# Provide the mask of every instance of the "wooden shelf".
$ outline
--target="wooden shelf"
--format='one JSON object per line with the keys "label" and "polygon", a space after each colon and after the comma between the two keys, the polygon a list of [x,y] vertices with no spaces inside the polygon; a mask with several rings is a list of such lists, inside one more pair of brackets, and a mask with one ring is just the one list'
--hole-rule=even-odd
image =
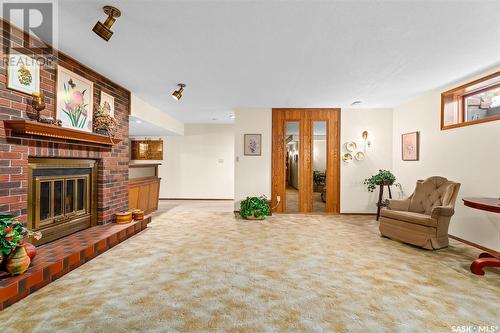
{"label": "wooden shelf", "polygon": [[112,146],[122,141],[121,139],[111,138],[109,136],[72,129],[27,120],[5,120],[4,123],[8,128],[12,129],[14,133],[21,134],[61,139],[100,144]]}

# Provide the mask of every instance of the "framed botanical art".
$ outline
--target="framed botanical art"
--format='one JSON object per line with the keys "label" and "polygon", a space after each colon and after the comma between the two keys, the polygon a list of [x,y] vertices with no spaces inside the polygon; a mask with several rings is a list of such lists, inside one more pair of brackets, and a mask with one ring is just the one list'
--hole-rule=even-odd
{"label": "framed botanical art", "polygon": [[101,90],[100,103],[100,105],[102,109],[107,111],[107,112],[110,116],[114,117],[114,97],[106,93]]}
{"label": "framed botanical art", "polygon": [[403,134],[402,135],[402,161],[419,161],[419,132],[412,132]]}
{"label": "framed botanical art", "polygon": [[57,102],[56,107],[57,119],[62,120],[62,126],[89,132],[92,132],[93,102],[93,82],[88,80],[77,74],[63,67],[58,65],[57,70]]}
{"label": "framed botanical art", "polygon": [[245,134],[244,137],[244,155],[251,156],[260,156],[261,154],[261,134]]}
{"label": "framed botanical art", "polygon": [[11,50],[9,57],[7,76],[7,88],[28,94],[39,93],[40,91],[40,66],[36,60],[26,55]]}

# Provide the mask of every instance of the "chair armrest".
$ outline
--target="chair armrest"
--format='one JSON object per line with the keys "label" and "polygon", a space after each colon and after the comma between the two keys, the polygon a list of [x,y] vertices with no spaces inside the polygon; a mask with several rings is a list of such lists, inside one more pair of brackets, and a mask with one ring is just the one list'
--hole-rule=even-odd
{"label": "chair armrest", "polygon": [[408,211],[410,203],[410,202],[409,198],[407,198],[403,200],[393,199],[387,199],[387,205],[386,207],[391,210],[404,211]]}
{"label": "chair armrest", "polygon": [[452,206],[437,206],[433,208],[431,212],[431,217],[436,219],[440,216],[450,217],[454,215],[454,207]]}

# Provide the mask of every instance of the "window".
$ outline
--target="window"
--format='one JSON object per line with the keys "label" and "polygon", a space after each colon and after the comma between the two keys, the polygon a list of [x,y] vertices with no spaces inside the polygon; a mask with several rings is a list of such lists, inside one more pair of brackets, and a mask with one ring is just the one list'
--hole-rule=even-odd
{"label": "window", "polygon": [[441,129],[443,130],[496,120],[500,120],[500,71],[493,74],[445,92],[441,96],[442,105],[441,116]]}

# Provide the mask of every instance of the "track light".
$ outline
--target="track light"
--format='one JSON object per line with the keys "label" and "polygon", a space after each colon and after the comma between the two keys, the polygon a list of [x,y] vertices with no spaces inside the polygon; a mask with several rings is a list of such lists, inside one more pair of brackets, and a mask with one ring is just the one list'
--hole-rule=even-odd
{"label": "track light", "polygon": [[172,93],[172,97],[177,101],[181,99],[183,91],[186,86],[186,84],[180,83],[178,85],[180,88]]}
{"label": "track light", "polygon": [[93,30],[95,33],[106,41],[108,41],[112,37],[113,33],[110,29],[116,20],[116,18],[121,17],[121,11],[115,7],[111,6],[104,6],[103,9],[104,13],[108,16],[103,24],[99,20],[94,27]]}

